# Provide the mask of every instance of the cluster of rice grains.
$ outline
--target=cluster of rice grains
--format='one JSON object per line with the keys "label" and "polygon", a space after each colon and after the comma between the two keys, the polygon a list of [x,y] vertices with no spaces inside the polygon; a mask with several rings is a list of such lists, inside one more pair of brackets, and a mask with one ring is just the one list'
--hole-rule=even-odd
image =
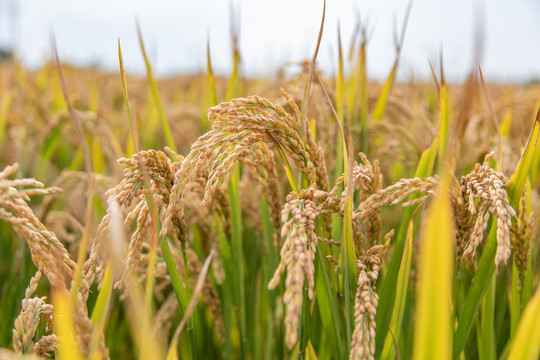
{"label": "cluster of rice grains", "polygon": [[[24,353],[37,354],[48,357],[52,356],[58,350],[58,340],[56,334],[52,333],[54,328],[53,319],[53,305],[46,303],[46,297],[42,297],[32,296],[35,292],[42,273],[39,269],[32,279],[25,293],[25,297],[22,302],[21,312],[15,321],[15,325],[13,331],[13,347],[16,353]],[[45,333],[35,343],[34,340],[36,338],[41,319],[46,321]]]}
{"label": "cluster of rice grains", "polygon": [[375,352],[375,332],[376,326],[375,319],[376,311],[378,304],[378,295],[375,291],[375,286],[384,257],[389,245],[390,239],[393,235],[393,229],[385,237],[385,245],[375,245],[368,250],[365,255],[361,255],[357,261],[359,273],[358,282],[358,286],[355,297],[355,310],[354,314],[355,322],[355,328],[352,337],[350,359],[370,359],[374,358]]}
{"label": "cluster of rice grains", "polygon": [[[473,217],[476,216],[476,220],[472,229],[464,233],[470,232],[470,239],[457,239],[462,244],[466,241],[466,245],[459,245],[463,249],[463,256],[475,256],[475,252],[478,245],[482,242],[484,230],[486,229],[490,215],[496,216],[497,224],[497,250],[495,260],[496,265],[502,262],[506,262],[510,255],[510,230],[512,223],[511,218],[516,216],[516,212],[509,204],[507,197],[506,189],[507,179],[503,174],[498,173],[487,164],[493,155],[492,152],[486,156],[483,164],[476,164],[472,172],[461,179],[461,191],[464,205]],[[465,217],[465,223],[471,224],[469,217]],[[457,218],[458,223],[462,218]],[[475,199],[480,199],[476,203]],[[463,226],[458,225],[458,227],[463,228]]]}
{"label": "cluster of rice grains", "polygon": [[[47,230],[27,203],[32,195],[48,195],[62,190],[58,188],[43,188],[43,184],[33,179],[24,179],[12,180],[6,179],[17,171],[19,165],[15,164],[4,169],[0,174],[0,218],[10,223],[15,232],[27,243],[31,253],[32,259],[39,271],[31,281],[23,300],[21,312],[15,323],[13,337],[15,350],[24,353],[48,354],[57,349],[56,337],[52,332],[54,328],[52,320],[54,316],[52,305],[46,303],[46,297],[32,297],[37,288],[41,273],[45,274],[51,285],[58,291],[64,292],[72,288],[77,265],[71,258],[66,249],[53,232]],[[73,318],[77,332],[77,338],[83,352],[88,354],[91,333],[93,326],[87,312],[85,293],[88,294],[89,284],[84,282],[80,286],[75,306]],[[45,335],[37,332],[41,318],[47,322]],[[108,352],[101,340],[100,349],[102,357],[108,357]],[[22,189],[18,187],[29,187]]]}

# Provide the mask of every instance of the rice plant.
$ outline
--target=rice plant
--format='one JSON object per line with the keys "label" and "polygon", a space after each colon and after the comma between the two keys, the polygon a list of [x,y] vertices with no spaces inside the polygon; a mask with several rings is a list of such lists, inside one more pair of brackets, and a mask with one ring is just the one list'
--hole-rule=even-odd
{"label": "rice plant", "polygon": [[207,73],[157,80],[145,52],[142,29],[137,28],[147,78],[126,75],[119,42],[119,72],[112,74],[77,68],[55,61],[29,72],[16,61],[0,64],[0,318],[0,358],[119,359],[127,358],[208,359],[409,359],[537,359],[540,353],[540,312],[538,228],[534,220],[538,207],[540,87],[486,83],[479,67],[473,67],[465,84],[446,83],[442,66],[429,83],[400,83],[395,80],[405,27],[400,35],[394,63],[384,84],[369,80],[366,68],[367,35],[361,27],[349,49],[344,49],[338,37],[337,78],[329,78],[318,70],[316,60],[324,25],[324,14],[312,61],[300,65],[297,75],[275,81],[242,77],[238,34],[233,26],[233,68],[228,78],[214,75],[208,42]]}

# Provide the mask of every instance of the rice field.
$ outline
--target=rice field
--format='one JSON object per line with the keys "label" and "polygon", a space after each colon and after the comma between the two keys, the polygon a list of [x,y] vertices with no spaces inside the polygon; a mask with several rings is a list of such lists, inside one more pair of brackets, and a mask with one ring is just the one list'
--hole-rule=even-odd
{"label": "rice field", "polygon": [[280,73],[271,78],[247,78],[242,75],[237,33],[232,35],[234,64],[228,76],[215,76],[209,54],[206,73],[155,79],[140,30],[141,55],[147,65],[147,76],[133,76],[124,72],[120,42],[118,71],[110,73],[63,64],[58,56],[32,72],[13,59],[0,65],[0,359],[60,358],[69,359],[539,359],[540,347],[539,232],[535,217],[539,209],[540,137],[540,85],[487,83],[476,65],[462,84],[446,81],[443,66],[434,66],[431,82],[396,81],[400,49],[384,83],[371,80],[366,63],[367,39],[361,30],[347,49],[338,41],[336,77],[325,75],[315,66],[319,41],[312,60],[297,65],[291,77]]}

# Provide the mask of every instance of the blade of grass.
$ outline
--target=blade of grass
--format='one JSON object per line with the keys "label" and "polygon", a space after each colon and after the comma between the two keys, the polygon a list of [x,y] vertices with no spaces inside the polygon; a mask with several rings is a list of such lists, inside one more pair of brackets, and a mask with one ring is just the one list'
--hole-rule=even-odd
{"label": "blade of grass", "polygon": [[[347,186],[348,177],[350,165],[349,164],[349,156],[347,155],[347,151],[344,131],[341,119],[339,115],[334,107],[332,102],[322,82],[322,81],[317,72],[315,72],[315,75],[322,91],[328,103],[336,122],[338,128],[338,132],[341,148],[341,152],[342,165],[344,177],[344,186]],[[354,159],[354,153],[350,157]],[[351,143],[353,141],[350,139]]]}
{"label": "blade of grass", "polygon": [[207,74],[210,102],[211,106],[214,106],[218,104],[217,89],[216,84],[215,77],[212,66],[210,50],[210,40],[208,36],[207,41]]}
{"label": "blade of grass", "polygon": [[146,67],[148,80],[150,85],[151,93],[158,111],[159,117],[161,124],[164,137],[165,137],[166,145],[176,152],[177,150],[171,130],[169,124],[165,115],[163,107],[151,65],[147,56],[143,40],[141,29],[139,24],[137,21],[137,30],[139,42]]}
{"label": "blade of grass", "polygon": [[538,139],[540,132],[540,108],[539,108],[528,140],[519,162],[508,184],[508,195],[511,206],[517,208],[521,197],[524,186],[527,180],[527,176],[535,153]]}
{"label": "blade of grass", "polygon": [[89,355],[89,358],[94,359],[98,359],[99,357],[98,347],[101,335],[104,330],[111,303],[113,283],[113,265],[109,262],[105,271],[105,275],[98,296],[96,303],[92,312],[91,319],[94,326],[92,330]]}
{"label": "blade of grass", "polygon": [[[356,121],[357,111],[356,103],[357,99],[358,82],[360,75],[360,67],[359,62],[360,61],[356,60],[353,65],[353,71],[351,75],[346,79],[345,88],[346,94],[343,95],[346,96],[346,106],[343,111],[347,110],[347,115],[348,116],[344,117],[345,123],[345,128],[351,128],[352,123]],[[352,62],[354,58],[354,55],[356,52],[355,46],[356,42],[356,37],[365,32],[361,30],[359,22],[356,27],[355,33],[351,40],[351,44],[349,50],[349,54],[348,59]]]}
{"label": "blade of grass", "polygon": [[132,118],[131,111],[127,89],[127,85],[126,80],[122,54],[121,50],[120,39],[118,39],[118,52],[120,71],[122,83],[123,92],[127,115],[127,118],[130,132],[133,145],[136,153],[140,151],[140,144],[138,134],[138,129],[134,124]]}
{"label": "blade of grass", "polygon": [[243,229],[241,207],[239,190],[240,168],[239,164],[235,162],[233,174],[228,186],[228,193],[231,209],[231,220],[233,232],[232,235],[233,255],[235,266],[237,285],[237,314],[239,323],[240,339],[240,347],[243,358],[246,358],[248,351],[247,324],[245,284],[244,258],[243,243]]}
{"label": "blade of grass", "polygon": [[439,146],[438,157],[439,161],[438,166],[438,170],[439,174],[442,171],[443,161],[446,157],[447,150],[448,146],[450,127],[450,120],[448,98],[447,94],[447,90],[442,64],[442,55],[441,58],[441,76],[439,92],[439,120],[440,126],[438,138],[439,140]]}
{"label": "blade of grass", "polygon": [[388,359],[397,355],[395,352],[395,338],[399,339],[406,301],[410,271],[412,254],[413,240],[413,231],[414,221],[409,221],[406,238],[406,241],[402,259],[398,275],[395,302],[389,327],[390,328],[384,344],[382,355],[382,359]]}
{"label": "blade of grass", "polygon": [[90,138],[92,153],[92,166],[94,173],[103,174],[105,170],[105,162],[104,155],[102,151],[102,145],[97,137],[92,136]]}
{"label": "blade of grass", "polygon": [[10,108],[13,97],[12,93],[7,92],[6,94],[2,96],[2,101],[0,109],[0,144],[4,144],[6,132],[7,120],[8,113]]}
{"label": "blade of grass", "polygon": [[234,9],[233,2],[230,2],[230,8],[229,12],[230,18],[230,33],[232,46],[233,58],[233,67],[229,82],[227,93],[227,100],[238,97],[240,92],[239,86],[240,80],[239,70],[241,58],[240,54],[239,45],[239,29],[240,25]]}
{"label": "blade of grass", "polygon": [[276,139],[270,134],[269,135],[271,139],[274,143],[282,160],[282,163],[284,167],[285,172],[291,186],[292,190],[296,192],[297,193],[299,193],[299,189],[295,179],[293,170],[287,157],[285,151]]}
{"label": "blade of grass", "polygon": [[[339,125],[341,129],[343,128],[344,110],[344,66],[342,44],[340,27],[338,22],[338,71],[336,81],[336,103],[335,110],[337,115],[335,121],[339,122]],[[344,162],[343,157],[345,152],[344,145],[344,134],[340,133],[337,137],[336,156],[336,168],[334,176],[335,179],[339,178],[344,171],[343,166]]]}
{"label": "blade of grass", "polygon": [[172,254],[166,237],[162,237],[160,240],[160,243],[163,255],[171,281],[171,283],[180,307],[180,315],[185,316],[189,299],[188,295],[181,280]]}
{"label": "blade of grass", "polygon": [[510,311],[510,338],[513,338],[516,332],[519,321],[521,313],[521,305],[520,292],[518,288],[519,275],[514,258],[512,261],[511,272]]}
{"label": "blade of grass", "polygon": [[354,313],[354,297],[356,292],[357,278],[358,276],[357,271],[356,256],[353,238],[352,219],[353,197],[354,189],[352,180],[352,169],[354,156],[352,141],[352,137],[349,136],[348,140],[349,148],[349,162],[348,167],[351,171],[347,171],[347,180],[345,185],[346,191],[346,201],[344,218],[343,223],[343,230],[341,259],[342,263],[341,268],[343,279],[343,294],[345,306],[345,315],[347,351],[350,352],[350,344],[352,337],[352,325]]}
{"label": "blade of grass", "polygon": [[491,117],[494,123],[497,130],[498,142],[498,152],[497,171],[502,171],[503,165],[502,160],[503,162],[503,150],[502,137],[503,135],[501,127],[498,120],[496,112],[493,106],[493,104],[489,95],[488,88],[484,78],[483,73],[479,65],[478,70],[482,86],[483,92],[490,111]]}
{"label": "blade of grass", "polygon": [[364,38],[360,47],[358,64],[359,68],[359,75],[360,97],[360,116],[359,120],[361,128],[361,150],[364,154],[368,154],[368,99],[367,84],[368,80],[367,73],[367,63],[366,59],[367,39],[365,33]]}
{"label": "blade of grass", "polygon": [[323,33],[325,19],[326,9],[326,0],[323,0],[323,12],[317,41],[315,50],[311,60],[304,89],[301,111],[302,116],[301,121],[301,131],[302,139],[305,143],[306,138],[308,119],[309,99],[311,84],[315,67],[317,57],[320,46]]}
{"label": "blade of grass", "polygon": [[161,137],[162,136],[158,136],[158,130],[161,125],[161,122],[158,110],[153,97],[151,88],[149,86],[146,92],[145,104],[143,105],[144,113],[141,123],[144,124],[144,131],[140,134],[141,148],[162,148]]}
{"label": "blade of grass", "polygon": [[73,319],[73,313],[69,304],[70,298],[67,292],[58,291],[54,295],[53,300],[55,312],[55,327],[58,329],[59,341],[58,359],[63,360],[82,360],[83,358],[78,345],[73,336],[76,333],[74,328]]}
{"label": "blade of grass", "polygon": [[257,284],[259,289],[260,296],[259,300],[260,308],[258,317],[259,321],[255,323],[260,332],[259,338],[255,340],[260,348],[255,347],[255,351],[258,352],[259,357],[254,356],[255,359],[260,358],[267,359],[271,357],[274,344],[273,337],[274,333],[272,328],[273,322],[273,315],[276,309],[276,295],[277,291],[271,291],[263,284],[268,284],[273,275],[273,270],[278,267],[279,259],[277,250],[274,244],[274,234],[276,230],[272,225],[270,218],[270,210],[269,206],[262,195],[260,197],[260,205],[261,217],[263,224],[263,231],[267,252],[266,256],[262,256],[262,274],[260,283]]}
{"label": "blade of grass", "polygon": [[195,310],[197,304],[202,294],[203,285],[209,269],[210,263],[214,255],[214,250],[211,250],[202,267],[196,282],[193,292],[192,296],[189,302],[185,313],[173,336],[167,355],[167,360],[178,359],[178,355],[177,351],[178,345],[178,341],[179,337],[188,321],[193,314]]}
{"label": "blade of grass", "polygon": [[399,40],[396,40],[396,57],[392,68],[390,73],[387,78],[382,88],[380,93],[374,110],[372,114],[372,121],[376,122],[382,119],[387,103],[389,97],[394,84],[399,62],[401,50],[403,46],[407,25],[411,8],[412,8],[413,1],[411,0],[406,10],[404,22],[403,23]]}
{"label": "blade of grass", "polygon": [[414,359],[450,359],[452,346],[451,307],[453,264],[454,244],[451,206],[449,197],[450,175],[449,169],[442,176],[434,201],[429,210],[422,235],[418,276],[415,333],[413,355]]}
{"label": "blade of grass", "polygon": [[223,317],[225,329],[232,329],[226,332],[225,336],[224,353],[227,358],[231,358],[232,354],[233,320],[232,314],[233,312],[233,295],[236,291],[236,287],[234,273],[234,264],[232,257],[231,246],[223,230],[223,226],[219,217],[215,212],[214,216],[217,226],[218,231],[220,255],[224,266],[225,276],[224,282],[221,286],[222,300],[224,312]]}
{"label": "blade of grass", "polygon": [[308,344],[305,351],[305,359],[308,360],[318,360],[317,354],[311,342],[312,341],[308,341]]}
{"label": "blade of grass", "polygon": [[479,351],[482,355],[481,359],[495,359],[494,319],[495,315],[495,305],[496,279],[495,272],[489,282],[482,306],[481,317],[481,338],[479,342],[480,347]]}
{"label": "blade of grass", "polygon": [[342,346],[342,330],[340,322],[340,314],[335,296],[336,290],[332,288],[330,275],[325,266],[325,257],[324,259],[322,246],[327,244],[317,243],[316,260],[316,296],[324,331],[329,334],[328,340],[332,349],[337,349],[339,359],[345,359],[346,357],[345,347]]}
{"label": "blade of grass", "polygon": [[538,288],[535,293],[534,297],[530,301],[525,309],[517,330],[516,336],[513,339],[508,360],[523,360],[527,359],[532,360],[538,359],[540,355],[540,321],[537,320],[540,319],[540,288]]}

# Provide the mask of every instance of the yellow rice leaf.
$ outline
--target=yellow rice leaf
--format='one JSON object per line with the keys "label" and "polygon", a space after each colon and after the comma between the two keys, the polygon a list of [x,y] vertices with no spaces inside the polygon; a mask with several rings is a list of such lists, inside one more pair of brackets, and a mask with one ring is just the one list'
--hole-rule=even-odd
{"label": "yellow rice leaf", "polygon": [[421,255],[419,265],[419,280],[417,288],[417,295],[416,316],[413,354],[415,359],[450,359],[452,354],[452,306],[451,302],[452,290],[453,258],[453,228],[450,201],[448,191],[450,180],[450,174],[446,172],[441,180],[435,199],[429,210],[425,223],[425,227],[421,237]]}
{"label": "yellow rice leaf", "polygon": [[396,59],[393,66],[391,71],[386,80],[382,88],[374,110],[372,116],[372,120],[375,122],[381,120],[385,111],[386,105],[392,89],[397,71],[398,65],[398,59]]}
{"label": "yellow rice leaf", "polygon": [[524,360],[528,359],[533,360],[538,359],[540,355],[540,288],[539,288],[525,309],[518,327],[516,335],[512,343],[508,360]]}
{"label": "yellow rice leaf", "polygon": [[509,107],[504,113],[502,119],[500,126],[500,131],[502,136],[509,137],[510,135],[511,128],[513,117],[512,108]]}
{"label": "yellow rice leaf", "polygon": [[439,114],[440,123],[439,140],[439,172],[442,165],[446,156],[446,155],[450,133],[450,122],[449,107],[447,89],[443,79],[442,79],[439,94],[440,107]]}
{"label": "yellow rice leaf", "polygon": [[72,319],[74,315],[72,311],[70,311],[69,300],[69,294],[66,292],[57,292],[54,297],[55,321],[55,325],[58,330],[59,338],[59,342],[58,359],[63,360],[82,360],[83,357],[79,349],[74,336],[75,332]]}
{"label": "yellow rice leaf", "polygon": [[7,121],[8,110],[9,110],[13,97],[13,95],[9,92],[2,96],[0,103],[0,137],[2,137],[4,133]]}
{"label": "yellow rice leaf", "polygon": [[317,360],[318,358],[314,348],[313,347],[312,343],[308,339],[308,343],[305,350],[305,359],[308,360]]}

